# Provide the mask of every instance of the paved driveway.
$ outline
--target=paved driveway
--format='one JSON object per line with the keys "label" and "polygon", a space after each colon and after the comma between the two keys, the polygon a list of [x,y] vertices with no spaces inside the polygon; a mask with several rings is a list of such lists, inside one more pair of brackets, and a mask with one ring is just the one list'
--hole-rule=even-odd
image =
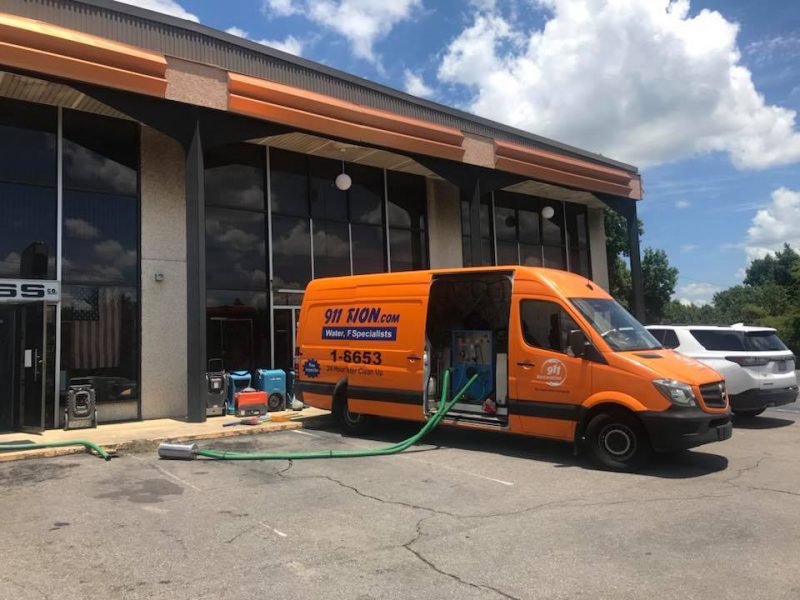
{"label": "paved driveway", "polygon": [[[631,475],[595,471],[563,445],[523,438],[454,430],[436,431],[429,444],[399,456],[363,459],[234,463],[158,461],[152,453],[127,455],[108,463],[83,455],[0,465],[0,514],[3,520],[0,548],[0,597],[17,599],[150,598],[322,598],[326,599],[423,598],[467,600],[473,598],[743,598],[800,598],[800,460],[800,414],[770,410],[761,418],[737,426],[732,440],[658,460],[646,473]],[[324,418],[317,429],[264,435],[215,443],[228,448],[274,450],[367,447],[401,439],[415,430],[406,424],[391,424],[373,439],[342,438]]]}

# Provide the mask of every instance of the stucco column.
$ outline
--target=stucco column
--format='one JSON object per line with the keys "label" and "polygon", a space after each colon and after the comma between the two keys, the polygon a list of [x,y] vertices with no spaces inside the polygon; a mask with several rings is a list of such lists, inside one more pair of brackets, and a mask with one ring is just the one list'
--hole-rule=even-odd
{"label": "stucco column", "polygon": [[443,180],[427,179],[427,198],[429,250],[431,268],[450,268],[463,266],[462,249],[460,193],[457,187]]}
{"label": "stucco column", "polygon": [[607,291],[609,288],[608,270],[604,216],[604,209],[600,208],[588,208],[588,215],[589,237],[592,275],[593,280]]}
{"label": "stucco column", "polygon": [[184,151],[177,141],[150,128],[142,127],[141,148],[141,391],[143,418],[182,417],[186,415],[187,363],[186,240],[185,169]]}

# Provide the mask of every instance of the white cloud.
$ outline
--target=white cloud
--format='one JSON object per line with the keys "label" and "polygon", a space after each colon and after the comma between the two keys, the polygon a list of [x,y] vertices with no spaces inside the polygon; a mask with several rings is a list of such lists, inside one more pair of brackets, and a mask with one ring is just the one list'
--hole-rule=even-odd
{"label": "white cloud", "polygon": [[687,208],[691,205],[689,201],[685,200],[680,200],[675,203],[675,207],[679,209],[683,209]]}
{"label": "white cloud", "polygon": [[300,9],[297,2],[290,0],[264,0],[262,4],[262,12],[268,16],[287,16],[299,13]]}
{"label": "white cloud", "polygon": [[199,18],[195,15],[185,10],[179,3],[174,0],[120,0],[118,1],[150,10],[192,21],[199,22]]}
{"label": "white cloud", "polygon": [[762,257],[771,252],[782,249],[785,242],[796,248],[800,248],[800,192],[782,187],[772,192],[772,202],[765,208],[757,211],[748,230],[744,243],[744,248],[747,255],[748,261]]}
{"label": "white cloud", "polygon": [[737,168],[760,168],[800,161],[800,135],[795,129],[795,111],[767,104],[753,84],[750,71],[742,65],[737,41],[738,25],[725,19],[719,12],[703,9],[691,17],[688,0],[538,0],[551,14],[541,30],[523,31],[491,9],[477,12],[473,22],[449,44],[440,63],[439,76],[443,81],[472,87],[474,94],[467,108],[478,114],[640,165],[657,164],[715,151],[728,153]]}
{"label": "white cloud", "polygon": [[396,24],[411,18],[413,11],[422,7],[422,0],[394,0],[385,2],[373,0],[264,0],[261,11],[268,16],[286,16],[300,14],[347,39],[355,56],[376,64],[378,60],[374,52],[374,44],[388,34]]}
{"label": "white cloud", "polygon": [[683,285],[678,288],[676,295],[681,303],[687,305],[691,304],[702,305],[710,303],[715,293],[722,289],[708,282],[696,282]]}
{"label": "white cloud", "polygon": [[684,244],[680,246],[681,253],[682,252],[691,252],[698,249],[700,245],[694,244]]}
{"label": "white cloud", "polygon": [[271,47],[296,56],[301,56],[304,46],[304,42],[292,35],[289,35],[283,40],[254,39],[249,36],[248,32],[236,26],[233,26],[226,29],[226,33],[247,39],[263,45]]}
{"label": "white cloud", "polygon": [[77,218],[68,218],[64,220],[65,228],[69,237],[86,240],[94,238],[98,236],[99,232],[95,226],[83,219]]}
{"label": "white cloud", "polygon": [[434,91],[431,87],[426,84],[421,76],[412,72],[408,69],[405,69],[404,74],[404,90],[409,94],[420,97],[429,97],[433,95]]}

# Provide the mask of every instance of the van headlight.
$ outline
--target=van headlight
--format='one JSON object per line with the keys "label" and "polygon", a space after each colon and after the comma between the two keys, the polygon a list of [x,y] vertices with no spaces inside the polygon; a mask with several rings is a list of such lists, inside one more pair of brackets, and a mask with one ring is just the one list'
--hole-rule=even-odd
{"label": "van headlight", "polygon": [[673,404],[686,407],[696,406],[696,399],[691,386],[685,383],[676,380],[668,379],[656,379],[652,381],[654,385],[663,396]]}

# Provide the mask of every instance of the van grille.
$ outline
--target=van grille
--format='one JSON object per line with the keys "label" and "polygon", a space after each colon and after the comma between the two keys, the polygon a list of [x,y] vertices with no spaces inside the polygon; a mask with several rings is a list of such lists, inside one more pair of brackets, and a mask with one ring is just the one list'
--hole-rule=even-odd
{"label": "van grille", "polygon": [[725,382],[714,382],[716,383],[705,384],[700,386],[700,390],[705,406],[721,408],[726,406]]}

